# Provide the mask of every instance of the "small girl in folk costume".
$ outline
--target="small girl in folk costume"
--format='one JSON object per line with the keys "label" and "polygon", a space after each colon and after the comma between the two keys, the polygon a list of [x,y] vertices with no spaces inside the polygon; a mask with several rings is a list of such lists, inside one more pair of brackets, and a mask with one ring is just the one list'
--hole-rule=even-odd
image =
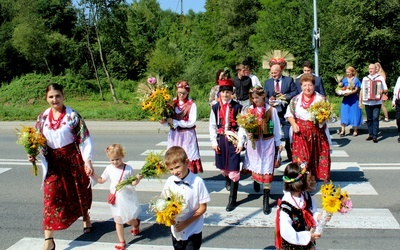
{"label": "small girl in folk costume", "polygon": [[242,168],[252,173],[252,177],[254,181],[254,189],[257,193],[260,189],[260,183],[264,185],[263,192],[263,210],[264,214],[268,214],[272,211],[269,206],[269,198],[272,180],[273,180],[274,167],[279,165],[276,158],[279,151],[282,150],[280,128],[280,121],[278,115],[277,110],[265,102],[265,93],[262,87],[258,86],[251,89],[250,92],[250,99],[252,104],[243,112],[257,114],[259,126],[255,134],[247,133],[248,139],[253,139],[255,142],[255,148],[251,147],[249,142],[246,151],[245,162]]}
{"label": "small girl in folk costume", "polygon": [[172,124],[173,128],[170,130],[168,136],[167,149],[173,146],[179,146],[183,148],[187,154],[189,159],[189,168],[192,173],[202,173],[203,171],[199,150],[196,131],[195,130],[195,123],[197,119],[197,108],[195,103],[188,97],[190,92],[190,86],[187,81],[179,81],[176,85],[177,96],[174,100],[174,113],[173,117],[166,121],[162,121],[163,125]]}
{"label": "small girl in folk costume", "polygon": [[120,250],[126,249],[126,243],[124,233],[124,225],[125,223],[132,226],[130,232],[134,237],[140,233],[140,219],[138,219],[141,209],[137,193],[134,187],[139,183],[142,178],[140,174],[136,174],[136,180],[132,182],[132,186],[127,185],[120,190],[116,192],[116,185],[122,181],[128,179],[134,175],[132,167],[124,163],[123,159],[125,156],[125,150],[123,146],[119,144],[112,144],[106,148],[106,152],[111,164],[108,165],[101,176],[100,176],[93,172],[92,179],[99,183],[104,183],[108,180],[110,180],[110,193],[116,195],[115,203],[110,205],[111,212],[115,222],[117,235],[119,242],[115,247],[115,249]]}
{"label": "small girl in folk costume", "polygon": [[238,126],[236,119],[237,115],[242,111],[242,105],[232,99],[233,91],[233,81],[228,77],[223,77],[226,79],[219,79],[219,102],[212,106],[209,123],[210,138],[215,154],[215,159],[216,167],[221,170],[221,174],[226,178],[226,189],[230,191],[229,200],[226,210],[229,212],[235,209],[238,189],[238,184],[240,177],[240,152],[242,152],[245,135],[244,129]]}
{"label": "small girl in folk costume", "polygon": [[[321,235],[314,233],[317,222],[321,214],[317,212],[316,206],[309,192],[315,188],[315,180],[310,176],[305,163],[299,165],[296,163],[289,163],[284,170],[283,182],[284,180],[284,194],[282,201],[278,200],[278,208],[276,214],[276,249],[289,250],[311,250],[315,249],[315,240],[321,237]],[[327,217],[327,221],[331,218]]]}

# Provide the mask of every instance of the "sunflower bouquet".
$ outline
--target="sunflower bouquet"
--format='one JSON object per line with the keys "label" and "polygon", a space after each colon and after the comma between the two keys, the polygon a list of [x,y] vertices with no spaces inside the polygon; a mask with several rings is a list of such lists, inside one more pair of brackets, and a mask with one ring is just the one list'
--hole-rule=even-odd
{"label": "sunflower bouquet", "polygon": [[[31,155],[31,156],[35,157],[39,154],[39,150],[45,146],[46,144],[46,140],[44,136],[38,131],[33,127],[29,126],[25,126],[21,125],[21,130],[17,129],[17,144],[22,145],[24,148],[27,154]],[[37,176],[38,172],[38,168],[35,160],[33,163],[32,161],[32,171],[34,176]]]}
{"label": "sunflower bouquet", "polygon": [[150,203],[149,207],[150,211],[154,212],[156,217],[156,221],[158,224],[162,224],[169,227],[174,224],[178,218],[186,213],[187,207],[183,196],[172,192],[171,190],[167,190],[166,195],[157,197],[153,199]]}
{"label": "sunflower bouquet", "polygon": [[[153,178],[159,178],[168,172],[168,170],[166,167],[162,157],[162,153],[158,153],[150,152],[146,158],[145,163],[139,172],[139,175],[142,175],[143,177],[148,179]],[[131,177],[127,179],[122,181],[116,186],[116,190],[118,191],[128,185],[131,185],[132,182],[136,180],[136,176],[131,176]]]}
{"label": "sunflower bouquet", "polygon": [[146,83],[140,83],[137,91],[140,95],[141,104],[144,111],[149,111],[150,115],[150,120],[154,121],[165,120],[173,115],[174,111],[174,107],[172,97],[169,92],[161,77],[157,76],[158,77],[149,77]]}
{"label": "sunflower bouquet", "polygon": [[321,218],[318,222],[315,232],[318,233],[322,233],[327,221],[326,222],[326,217],[331,216],[335,213],[339,212],[342,214],[346,213],[352,210],[352,202],[347,192],[342,190],[341,190],[340,186],[335,186],[332,182],[322,185],[320,190],[321,194],[321,198],[323,211]]}
{"label": "sunflower bouquet", "polygon": [[150,113],[150,118],[152,121],[165,120],[170,117],[171,117],[174,112],[173,103],[171,96],[166,88],[156,88],[142,103],[142,110],[151,112]]}
{"label": "sunflower bouquet", "polygon": [[252,134],[251,140],[252,148],[255,149],[256,145],[255,146],[254,136],[259,126],[259,121],[256,112],[253,112],[251,111],[255,109],[249,110],[248,108],[244,114],[239,113],[237,116],[237,122],[239,126],[243,127],[246,131],[248,133]]}
{"label": "sunflower bouquet", "polygon": [[319,124],[321,128],[325,123],[329,121],[333,118],[334,114],[332,105],[327,101],[325,100],[320,100],[320,101],[313,103],[308,109],[311,115],[311,119],[315,124]]}

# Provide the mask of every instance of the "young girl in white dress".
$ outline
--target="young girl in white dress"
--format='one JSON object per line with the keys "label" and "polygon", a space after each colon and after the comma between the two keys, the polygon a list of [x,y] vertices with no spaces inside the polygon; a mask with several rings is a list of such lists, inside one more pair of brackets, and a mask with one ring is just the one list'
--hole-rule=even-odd
{"label": "young girl in white dress", "polygon": [[[265,102],[266,96],[262,87],[258,86],[250,89],[250,99],[251,105],[243,111],[244,114],[248,113],[257,115],[258,121],[258,128],[254,134],[247,133],[248,139],[245,160],[243,167],[245,174],[247,171],[251,172],[254,183],[254,188],[257,193],[260,189],[260,183],[263,184],[263,213],[268,215],[271,211],[269,204],[269,198],[272,180],[273,180],[274,169],[278,152],[282,150],[280,128],[280,121],[278,115],[277,110]],[[255,146],[254,149],[250,140],[251,140],[255,141]]]}
{"label": "young girl in white dress", "polygon": [[97,183],[103,183],[109,180],[111,181],[110,188],[110,194],[116,194],[115,204],[110,206],[113,217],[116,224],[116,230],[119,242],[115,247],[115,249],[120,250],[126,249],[126,243],[124,233],[124,225],[125,223],[132,226],[130,233],[135,236],[140,233],[140,220],[137,218],[141,211],[141,209],[137,194],[134,187],[140,182],[142,176],[138,174],[136,176],[136,180],[132,182],[132,186],[126,186],[119,191],[116,191],[116,186],[119,182],[127,179],[133,176],[134,174],[132,167],[124,163],[123,159],[125,156],[125,150],[121,144],[113,144],[106,148],[106,153],[111,163],[111,164],[107,166],[101,176],[94,173],[92,177]]}

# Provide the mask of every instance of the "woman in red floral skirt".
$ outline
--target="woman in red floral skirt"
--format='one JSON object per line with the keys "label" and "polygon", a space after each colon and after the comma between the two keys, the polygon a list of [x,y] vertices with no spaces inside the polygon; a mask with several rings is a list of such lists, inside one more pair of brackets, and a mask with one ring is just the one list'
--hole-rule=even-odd
{"label": "woman in red floral skirt", "polygon": [[298,163],[306,162],[308,169],[315,178],[326,182],[330,180],[330,169],[331,165],[330,150],[331,141],[329,131],[326,124],[316,124],[312,121],[309,109],[312,104],[325,99],[326,97],[314,91],[315,87],[315,78],[310,74],[303,74],[300,80],[302,91],[299,95],[295,96],[291,101],[284,117],[290,122],[293,133],[292,146],[293,162]]}
{"label": "woman in red floral skirt", "polygon": [[[43,250],[55,249],[54,235],[54,231],[66,229],[80,217],[83,217],[83,233],[89,233],[91,229],[91,223],[88,210],[90,209],[92,201],[92,193],[89,176],[93,173],[93,168],[91,160],[92,154],[92,142],[87,127],[79,114],[69,107],[64,106],[63,102],[64,100],[63,88],[58,84],[50,84],[46,90],[46,99],[50,106],[49,108],[39,115],[36,124],[36,129],[41,132],[47,141],[46,146],[40,156],[42,162],[43,174],[44,207],[43,216],[43,227],[45,239]],[[28,160],[32,162],[36,160],[34,156],[28,155]]]}

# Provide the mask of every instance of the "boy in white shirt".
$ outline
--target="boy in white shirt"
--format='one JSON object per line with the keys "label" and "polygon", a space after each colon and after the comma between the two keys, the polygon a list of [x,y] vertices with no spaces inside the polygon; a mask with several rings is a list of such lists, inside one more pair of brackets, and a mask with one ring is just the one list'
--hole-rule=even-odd
{"label": "boy in white shirt", "polygon": [[190,172],[188,167],[189,161],[186,153],[183,148],[177,146],[173,146],[166,151],[164,159],[167,168],[170,171],[171,175],[167,180],[162,191],[163,195],[168,195],[168,192],[172,192],[183,196],[186,204],[186,208],[187,212],[179,217],[171,227],[173,246],[175,250],[195,250],[200,249],[202,242],[202,232],[204,221],[204,214],[207,208],[207,204],[210,200],[210,196],[202,178]]}

